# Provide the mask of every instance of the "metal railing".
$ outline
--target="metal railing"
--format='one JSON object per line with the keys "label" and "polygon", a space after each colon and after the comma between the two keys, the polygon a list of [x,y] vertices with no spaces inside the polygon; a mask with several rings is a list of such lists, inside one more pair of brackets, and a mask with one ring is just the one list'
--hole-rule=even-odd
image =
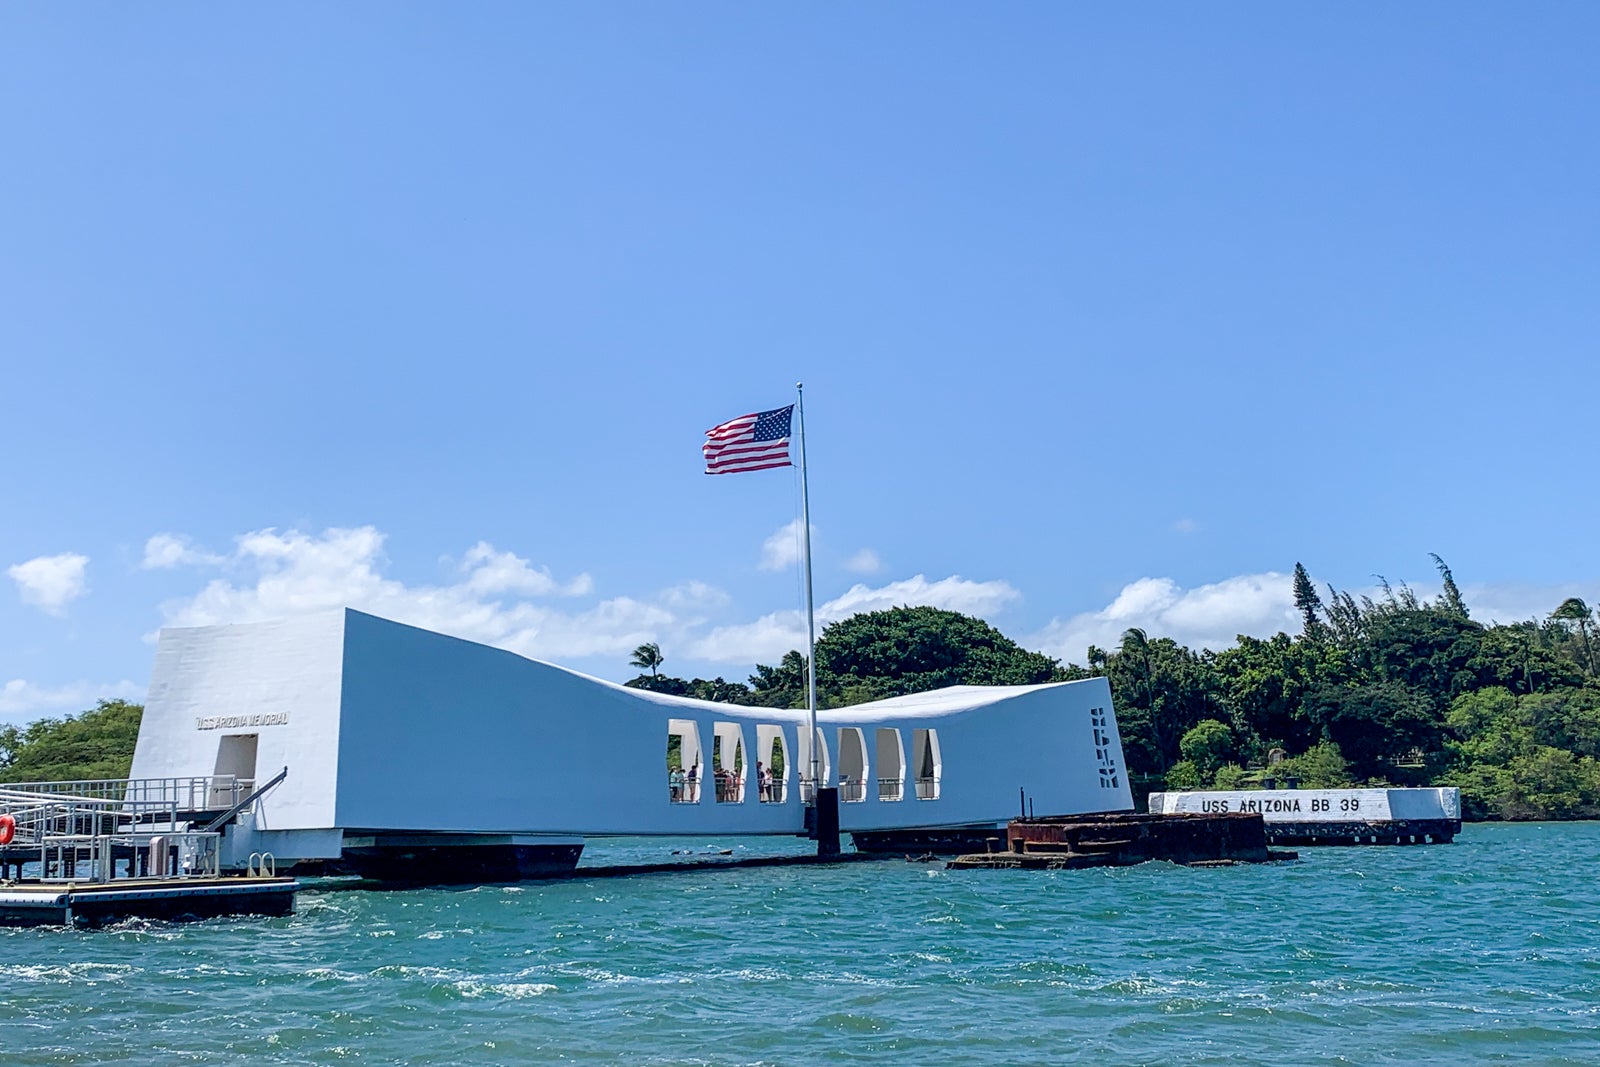
{"label": "metal railing", "polygon": [[670,803],[699,803],[700,795],[700,781],[698,777],[689,777],[683,772],[674,770],[668,773],[669,799]]}
{"label": "metal railing", "polygon": [[40,881],[109,881],[116,877],[118,864],[125,864],[126,876],[169,878],[217,874],[221,833],[189,829],[171,791],[164,800],[132,800],[112,795],[97,781],[78,791],[53,794],[35,791],[39,783],[30,783],[28,788],[0,786],[0,813],[9,817],[12,834],[6,846],[5,867],[15,866],[19,875],[25,865],[37,863]]}
{"label": "metal railing", "polygon": [[229,807],[254,790],[254,778],[241,778],[229,775],[161,778],[74,780],[15,783],[0,786],[0,790],[105,801],[118,801],[175,806],[182,811],[216,810]]}
{"label": "metal railing", "polygon": [[915,779],[915,792],[917,800],[935,800],[939,798],[940,790],[940,779],[937,775],[929,777],[919,777]]}
{"label": "metal railing", "polygon": [[742,778],[732,775],[719,775],[714,776],[715,787],[714,792],[716,803],[742,803],[744,795],[744,784]]}
{"label": "metal railing", "polygon": [[216,877],[220,871],[220,834],[195,831],[158,833],[80,834],[47,836],[40,844],[40,882],[108,882],[117,878],[117,862],[126,860],[128,872],[124,877],[141,877],[165,880],[198,877]]}
{"label": "metal railing", "polygon": [[[788,782],[775,776],[764,786],[747,787],[746,783],[737,776],[712,778],[712,795],[716,803],[744,803],[752,787],[760,803],[786,803],[789,797]],[[698,804],[701,800],[701,778],[690,779],[683,773],[675,770],[668,773],[668,790],[669,802],[675,804]],[[802,781],[802,796],[810,797],[809,781]]]}
{"label": "metal railing", "polygon": [[72,795],[53,795],[0,786],[0,813],[11,816],[14,828],[12,843],[25,846],[39,843],[47,837],[114,834],[148,829],[154,832],[176,830],[182,815],[174,802],[114,800]]}
{"label": "metal railing", "polygon": [[899,801],[903,799],[904,785],[904,779],[899,777],[890,778],[881,776],[878,780],[878,800],[883,801]]}
{"label": "metal railing", "polygon": [[840,801],[844,803],[864,802],[866,798],[866,780],[862,778],[851,779],[846,777],[840,781]]}

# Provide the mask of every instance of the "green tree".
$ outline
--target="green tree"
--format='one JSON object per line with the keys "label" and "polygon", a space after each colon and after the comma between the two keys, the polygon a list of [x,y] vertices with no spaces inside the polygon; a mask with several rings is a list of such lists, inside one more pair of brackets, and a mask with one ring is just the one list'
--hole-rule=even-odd
{"label": "green tree", "polygon": [[732,704],[750,704],[754,702],[751,690],[742,683],[725,681],[721,676],[710,680],[695,678],[690,680],[664,675],[640,675],[624,683],[628,687],[671,695]]}
{"label": "green tree", "polygon": [[857,615],[827,626],[817,644],[818,681],[832,689],[843,683],[869,686],[880,697],[921,692],[953,685],[1026,685],[1061,680],[1062,666],[1050,656],[1025,650],[981,619],[933,607],[902,607]]}
{"label": "green tree", "polygon": [[777,666],[757,665],[748,681],[753,692],[753,702],[761,706],[785,708],[805,707],[807,702],[807,666],[805,656],[797,650],[791,650],[785,654]]}
{"label": "green tree", "polygon": [[632,654],[630,665],[642,671],[649,670],[652,677],[657,676],[660,667],[664,662],[664,657],[658,644],[654,642],[648,642],[637,647]]}
{"label": "green tree", "polygon": [[1573,597],[1563,601],[1551,615],[1552,620],[1564,624],[1569,623],[1573,625],[1578,633],[1583,653],[1583,664],[1592,675],[1598,672],[1589,636],[1589,632],[1592,619],[1590,609],[1582,598]]}
{"label": "green tree", "polygon": [[1214,719],[1205,719],[1186,732],[1180,740],[1181,761],[1191,764],[1204,781],[1212,781],[1220,768],[1230,761],[1235,751],[1235,741],[1233,732],[1227,724]]}
{"label": "green tree", "polygon": [[1227,763],[1217,769],[1212,788],[1230,791],[1244,788],[1251,778],[1251,772],[1237,763]]}
{"label": "green tree", "polygon": [[1273,771],[1278,778],[1294,777],[1303,788],[1342,788],[1352,784],[1349,766],[1337,744],[1323,740],[1299,755],[1282,761]]}
{"label": "green tree", "polygon": [[[852,616],[825,627],[816,647],[819,704],[837,706],[957,685],[1025,685],[1060,680],[1085,673],[1066,669],[1050,656],[1025,650],[981,619],[930,607],[902,607]],[[750,679],[754,702],[767,706],[804,706],[807,694],[806,657],[792,649],[777,666],[757,665]]]}
{"label": "green tree", "polygon": [[1384,778],[1396,760],[1414,750],[1432,753],[1443,746],[1444,724],[1429,698],[1396,681],[1351,687],[1325,687],[1312,692],[1307,699],[1307,715],[1322,728],[1326,739],[1336,744],[1357,779]]}
{"label": "green tree", "polygon": [[1436,609],[1463,619],[1469,618],[1469,612],[1454,580],[1452,572],[1443,559],[1437,553],[1429,553],[1442,580],[1442,593]]}
{"label": "green tree", "polygon": [[1527,753],[1516,757],[1509,763],[1509,787],[1502,804],[1502,813],[1509,818],[1558,819],[1592,817],[1600,810],[1600,777],[1593,758],[1579,758],[1565,750],[1539,745]]}
{"label": "green tree", "polygon": [[1111,685],[1126,759],[1130,772],[1141,780],[1160,779],[1181,757],[1180,742],[1184,734],[1205,718],[1218,718],[1217,678],[1210,661],[1169,638],[1150,639],[1142,629],[1126,630],[1117,652],[1108,655],[1104,671]]}
{"label": "green tree", "polygon": [[1505,688],[1496,687],[1462,695],[1450,707],[1448,722],[1454,738],[1450,747],[1454,762],[1440,782],[1461,787],[1465,809],[1470,816],[1515,819],[1591,817],[1600,812],[1600,766],[1593,755],[1600,747],[1600,692],[1585,687],[1517,696]]}
{"label": "green tree", "polygon": [[1550,648],[1538,625],[1530,622],[1504,626],[1492,626],[1483,631],[1477,649],[1464,665],[1472,680],[1472,689],[1501,687],[1516,693],[1536,693],[1580,685],[1584,679],[1584,672],[1575,660],[1568,659]]}
{"label": "green tree", "polygon": [[123,700],[100,700],[95,708],[75,716],[59,719],[41,719],[23,728],[7,727],[0,731],[0,783],[85,779],[125,778],[129,772],[144,706]]}
{"label": "green tree", "polygon": [[1293,639],[1281,632],[1268,640],[1241,635],[1236,645],[1217,654],[1210,660],[1219,696],[1238,737],[1241,753],[1263,762],[1268,749],[1281,746],[1298,752],[1321,739],[1321,729],[1306,716],[1304,709],[1305,697],[1314,687],[1347,684],[1352,674],[1346,651],[1339,645],[1318,639]]}
{"label": "green tree", "polygon": [[1428,699],[1442,712],[1454,697],[1477,686],[1478,680],[1469,666],[1479,653],[1485,628],[1466,619],[1429,608],[1380,612],[1368,618],[1362,661],[1374,681],[1396,683]]}
{"label": "green tree", "polygon": [[1296,562],[1293,574],[1293,590],[1296,607],[1301,612],[1303,620],[1303,633],[1305,637],[1322,636],[1326,631],[1326,627],[1320,616],[1324,609],[1320,598],[1306,569],[1300,562]]}
{"label": "green tree", "polygon": [[1186,760],[1180,760],[1172,765],[1167,771],[1164,777],[1166,788],[1174,791],[1195,790],[1205,788],[1209,781],[1209,778],[1203,778],[1199,770],[1193,762]]}

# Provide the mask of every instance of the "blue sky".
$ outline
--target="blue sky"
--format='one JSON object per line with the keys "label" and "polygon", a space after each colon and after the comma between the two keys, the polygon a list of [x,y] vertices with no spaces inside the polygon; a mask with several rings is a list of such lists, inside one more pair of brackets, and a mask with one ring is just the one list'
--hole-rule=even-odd
{"label": "blue sky", "polygon": [[372,5],[275,7],[9,5],[0,14],[0,358],[5,366],[0,542],[0,721],[75,710],[108,693],[141,694],[160,625],[253,619],[347,603],[621,679],[633,644],[658,639],[674,672],[740,678],[793,645],[800,588],[789,560],[798,488],[790,472],[705,478],[697,446],[714,422],[788,402],[797,378],[807,383],[818,596],[830,617],[896,603],[936,603],[981,614],[1021,641],[1071,659],[1133,624],[1205,644],[1288,625],[1286,574],[1297,560],[1340,587],[1369,587],[1375,572],[1428,588],[1431,550],[1448,559],[1481,618],[1545,612],[1569,592],[1600,600],[1589,455],[1600,316],[1600,82],[1593,60],[1600,10],[1588,4],[1312,8],[1280,5]]}

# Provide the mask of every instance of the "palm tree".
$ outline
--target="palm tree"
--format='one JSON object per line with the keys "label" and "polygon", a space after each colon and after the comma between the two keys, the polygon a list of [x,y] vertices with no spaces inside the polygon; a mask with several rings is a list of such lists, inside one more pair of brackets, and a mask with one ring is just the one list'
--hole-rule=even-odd
{"label": "palm tree", "polygon": [[1575,623],[1581,640],[1591,673],[1596,673],[1596,665],[1588,634],[1590,622],[1590,609],[1582,598],[1573,597],[1565,600],[1551,615],[1551,619]]}
{"label": "palm tree", "polygon": [[630,662],[631,666],[643,670],[649,669],[653,678],[657,676],[659,667],[664,663],[664,657],[658,644],[654,642],[649,642],[638,646],[634,651]]}

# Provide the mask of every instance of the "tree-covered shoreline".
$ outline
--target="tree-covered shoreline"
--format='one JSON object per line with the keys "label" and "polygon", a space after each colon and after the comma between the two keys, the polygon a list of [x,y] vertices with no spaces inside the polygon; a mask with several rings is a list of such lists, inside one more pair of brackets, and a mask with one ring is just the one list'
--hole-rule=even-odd
{"label": "tree-covered shoreline", "polygon": [[[1600,625],[1584,601],[1569,598],[1545,618],[1507,624],[1475,622],[1448,566],[1435,555],[1442,591],[1431,601],[1381,580],[1379,597],[1358,596],[1329,587],[1325,599],[1298,563],[1292,581],[1302,630],[1260,638],[1242,635],[1227,650],[1197,650],[1129,628],[1115,649],[1088,648],[1085,665],[1064,663],[1021,647],[981,620],[923,606],[857,615],[826,627],[817,645],[819,702],[839,706],[954,684],[1030,684],[1104,676],[1110,683],[1135,798],[1163,788],[1248,788],[1291,779],[1305,786],[1457,784],[1468,816],[1475,819],[1600,818]],[[640,674],[629,686],[734,703],[783,707],[805,706],[805,655],[792,650],[775,666],[759,665],[746,683]]]}
{"label": "tree-covered shoreline", "polygon": [[[1299,563],[1292,578],[1301,631],[1262,638],[1242,636],[1226,650],[1198,650],[1130,628],[1113,649],[1088,648],[1083,666],[1027,650],[983,620],[931,607],[905,607],[856,615],[825,627],[817,645],[817,684],[821,705],[834,707],[954,685],[1022,685],[1104,676],[1111,687],[1135,800],[1163,788],[1251,788],[1272,779],[1314,786],[1447,784],[1460,786],[1469,819],[1600,818],[1600,621],[1582,600],[1569,598],[1542,619],[1505,624],[1474,621],[1449,568],[1434,556],[1443,591],[1431,601],[1382,581],[1377,598],[1317,588]],[[104,701],[80,716],[0,729],[0,782],[126,775],[142,709],[126,701]],[[653,642],[635,649],[631,687],[742,705],[793,708],[806,705],[807,658],[793,649],[775,665],[758,665],[746,682],[670,676],[662,649]]]}

